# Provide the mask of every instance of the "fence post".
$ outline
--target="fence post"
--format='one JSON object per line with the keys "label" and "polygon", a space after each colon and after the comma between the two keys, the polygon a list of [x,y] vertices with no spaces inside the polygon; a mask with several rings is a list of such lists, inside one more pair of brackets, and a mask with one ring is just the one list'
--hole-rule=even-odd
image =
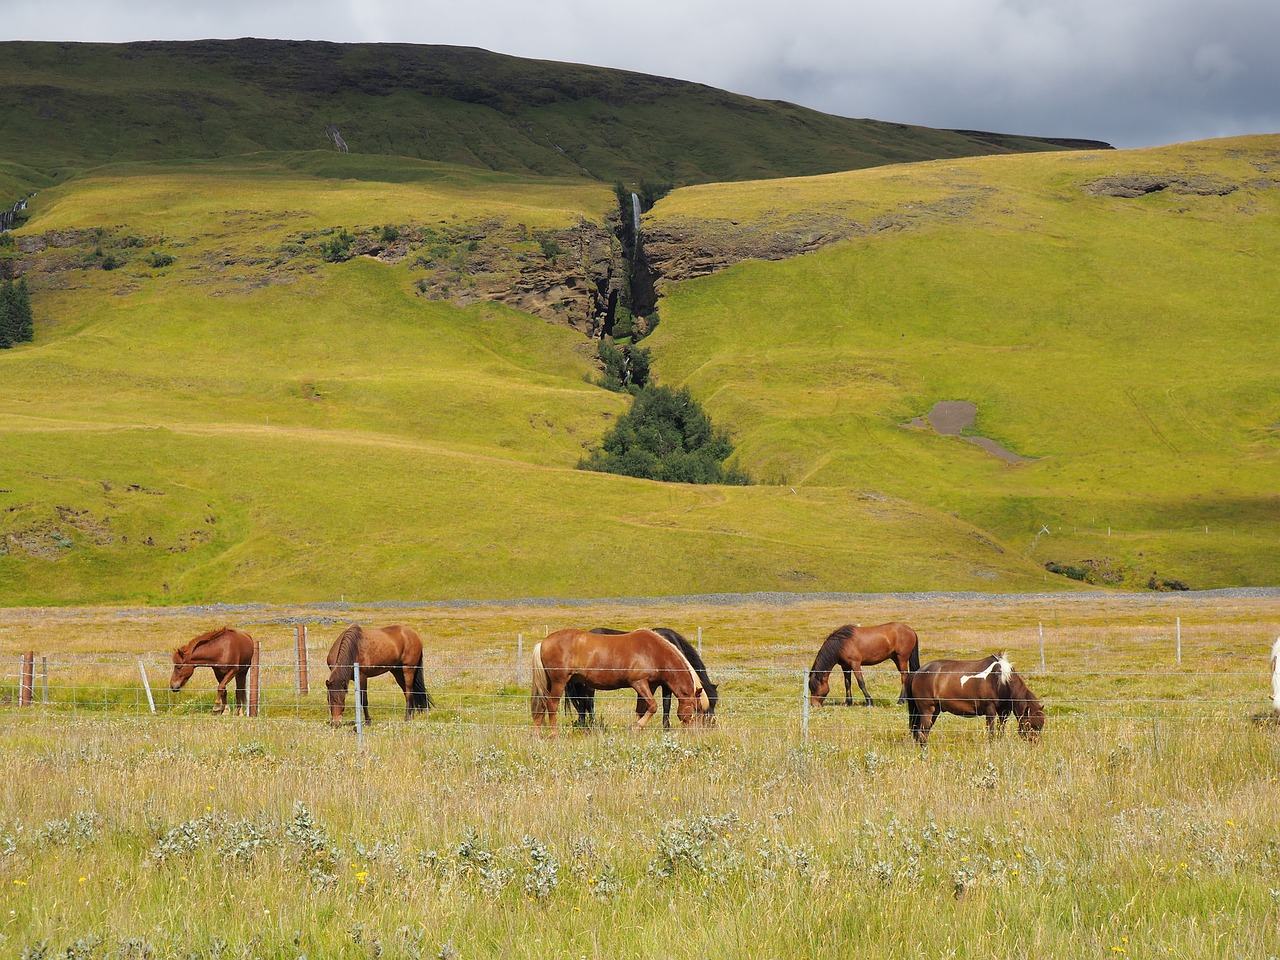
{"label": "fence post", "polygon": [[1045,660],[1044,649],[1043,626],[1042,621],[1039,625],[1039,642],[1040,664],[1040,672],[1041,674],[1045,673]]}
{"label": "fence post", "polygon": [[19,707],[26,707],[31,706],[34,686],[34,651],[29,651],[23,654],[21,663]]}
{"label": "fence post", "polygon": [[1181,665],[1181,639],[1180,616],[1176,618],[1176,655],[1178,665]]}
{"label": "fence post", "polygon": [[145,689],[150,711],[153,715],[156,712],[154,700],[144,664],[142,658],[138,658],[138,665],[143,685]]}
{"label": "fence post", "polygon": [[47,656],[42,656],[42,703],[49,703],[48,680],[48,660]]}
{"label": "fence post", "polygon": [[809,716],[810,710],[807,681],[807,674],[802,670],[800,674],[802,685],[801,683],[802,701],[802,738],[807,741],[809,732]]}
{"label": "fence post", "polygon": [[360,679],[360,670],[358,662],[354,662],[353,665],[355,696],[355,719],[358,749],[362,749],[363,743],[363,715]]}
{"label": "fence post", "polygon": [[307,627],[304,623],[296,626],[296,691],[299,696],[307,695],[309,691],[308,677],[307,648]]}
{"label": "fence post", "polygon": [[702,655],[703,646],[702,639],[702,628],[700,625],[697,629],[697,649],[700,656]]}
{"label": "fence post", "polygon": [[261,645],[260,641],[255,641],[249,669],[248,712],[248,717],[257,717],[259,712],[260,684],[260,659]]}
{"label": "fence post", "polygon": [[523,656],[523,634],[519,633],[517,640],[516,675],[516,685],[518,689],[523,686],[522,676]]}

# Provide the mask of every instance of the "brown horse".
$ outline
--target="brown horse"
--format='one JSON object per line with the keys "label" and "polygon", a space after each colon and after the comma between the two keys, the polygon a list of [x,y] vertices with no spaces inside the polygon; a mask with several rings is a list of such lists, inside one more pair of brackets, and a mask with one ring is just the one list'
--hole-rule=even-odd
{"label": "brown horse", "polygon": [[416,712],[429,710],[434,705],[426,690],[422,667],[422,643],[418,634],[411,628],[396,624],[381,628],[364,629],[355,623],[344,630],[333,643],[327,657],[330,673],[326,682],[332,725],[341,724],[348,684],[353,680],[355,664],[360,667],[356,711],[363,710],[364,723],[371,722],[368,709],[367,686],[369,678],[387,672],[392,674],[406,697],[406,721]]}
{"label": "brown horse", "polygon": [[846,706],[853,706],[851,673],[855,676],[868,707],[873,705],[862,675],[861,667],[893,659],[901,672],[902,688],[898,702],[905,702],[907,673],[920,667],[917,632],[905,624],[896,621],[876,626],[866,627],[847,625],[838,628],[825,639],[819,650],[809,673],[810,704],[821,707],[829,693],[831,672],[837,664],[843,669],[846,692]]}
{"label": "brown horse", "polygon": [[172,658],[174,666],[170,681],[170,690],[175,693],[181,690],[198,666],[210,666],[218,681],[218,698],[214,713],[221,714],[227,709],[227,687],[234,676],[236,683],[234,714],[239,714],[247,711],[246,680],[254,650],[254,641],[249,634],[226,625],[197,636],[175,651]]}
{"label": "brown horse", "polygon": [[546,720],[552,732],[557,730],[557,710],[569,680],[578,681],[595,690],[609,690],[632,687],[646,708],[637,718],[636,729],[642,729],[659,708],[652,692],[655,686],[664,685],[677,699],[677,716],[685,726],[699,722],[709,703],[696,671],[675,645],[653,631],[644,629],[622,634],[605,635],[578,629],[562,629],[534,646],[531,697],[531,711],[535,727],[541,729]]}
{"label": "brown horse", "polygon": [[1019,734],[1030,741],[1037,741],[1046,719],[1043,707],[1003,655],[969,661],[947,660],[932,661],[908,676],[906,690],[910,727],[913,736],[922,748],[926,746],[930,729],[941,711],[961,716],[983,716],[987,724],[989,738],[994,739],[996,720],[1000,722],[1001,730],[1010,713],[1017,715]]}

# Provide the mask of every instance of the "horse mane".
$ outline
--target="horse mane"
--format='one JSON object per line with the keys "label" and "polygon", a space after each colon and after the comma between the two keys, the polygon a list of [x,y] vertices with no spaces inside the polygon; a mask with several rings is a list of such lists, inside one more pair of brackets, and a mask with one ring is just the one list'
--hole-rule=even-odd
{"label": "horse mane", "polygon": [[840,650],[845,642],[851,638],[856,627],[852,623],[840,627],[833,631],[824,641],[818,651],[810,671],[811,684],[813,674],[829,673],[835,667]]}
{"label": "horse mane", "polygon": [[363,631],[359,624],[352,624],[341,633],[334,643],[334,659],[328,685],[351,683],[354,675],[354,664],[358,656],[363,635]]}
{"label": "horse mane", "polygon": [[709,712],[713,712],[718,699],[718,686],[710,681],[706,665],[695,646],[680,633],[670,628],[658,627],[652,631],[675,645],[691,666],[700,680],[706,701],[704,708]]}
{"label": "horse mane", "polygon": [[192,639],[175,651],[173,657],[173,663],[182,663],[191,657],[199,646],[218,637],[232,629],[228,624],[223,626],[213,629]]}
{"label": "horse mane", "polygon": [[[646,631],[657,636],[672,649],[688,669],[692,683],[695,696],[699,702],[701,711],[705,712],[709,710],[710,704],[709,697],[698,672],[689,658],[678,643],[659,630]],[[676,631],[667,631],[674,634]],[[684,644],[688,646],[687,639]]]}
{"label": "horse mane", "polygon": [[997,685],[1001,687],[1008,687],[1011,682],[1011,678],[1015,676],[1011,662],[1002,653],[995,656],[995,665],[999,675],[999,679]]}

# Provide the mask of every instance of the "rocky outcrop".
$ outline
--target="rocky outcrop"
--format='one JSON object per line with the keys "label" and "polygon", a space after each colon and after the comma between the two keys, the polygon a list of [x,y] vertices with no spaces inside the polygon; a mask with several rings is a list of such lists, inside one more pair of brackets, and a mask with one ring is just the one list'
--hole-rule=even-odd
{"label": "rocky outcrop", "polygon": [[1175,194],[1202,196],[1226,196],[1239,189],[1240,185],[1204,175],[1174,176],[1147,174],[1125,174],[1100,178],[1085,185],[1085,190],[1092,195],[1131,199],[1167,190]]}

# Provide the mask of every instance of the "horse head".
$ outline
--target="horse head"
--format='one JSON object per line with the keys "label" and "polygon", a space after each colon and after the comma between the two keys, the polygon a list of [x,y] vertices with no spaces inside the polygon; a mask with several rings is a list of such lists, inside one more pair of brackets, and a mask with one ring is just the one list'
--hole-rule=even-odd
{"label": "horse head", "polygon": [[[335,641],[329,652],[327,660],[330,670],[326,685],[331,716],[331,725],[336,726],[341,725],[347,689],[354,677],[354,666],[359,655],[359,648],[362,632],[359,624],[353,624],[344,630]],[[357,709],[359,709],[359,694],[357,694]]]}
{"label": "horse head", "polygon": [[180,691],[193,674],[196,665],[187,661],[184,648],[180,648],[174,652],[172,659],[174,665],[170,680],[170,690],[175,693]]}
{"label": "horse head", "polygon": [[810,696],[810,706],[819,707],[823,705],[830,689],[830,672],[823,673],[816,670],[810,670],[808,684]]}
{"label": "horse head", "polygon": [[1022,680],[1016,673],[1010,673],[1009,687],[1013,710],[1018,720],[1018,731],[1021,736],[1031,742],[1037,742],[1046,722],[1046,714],[1042,705]]}

